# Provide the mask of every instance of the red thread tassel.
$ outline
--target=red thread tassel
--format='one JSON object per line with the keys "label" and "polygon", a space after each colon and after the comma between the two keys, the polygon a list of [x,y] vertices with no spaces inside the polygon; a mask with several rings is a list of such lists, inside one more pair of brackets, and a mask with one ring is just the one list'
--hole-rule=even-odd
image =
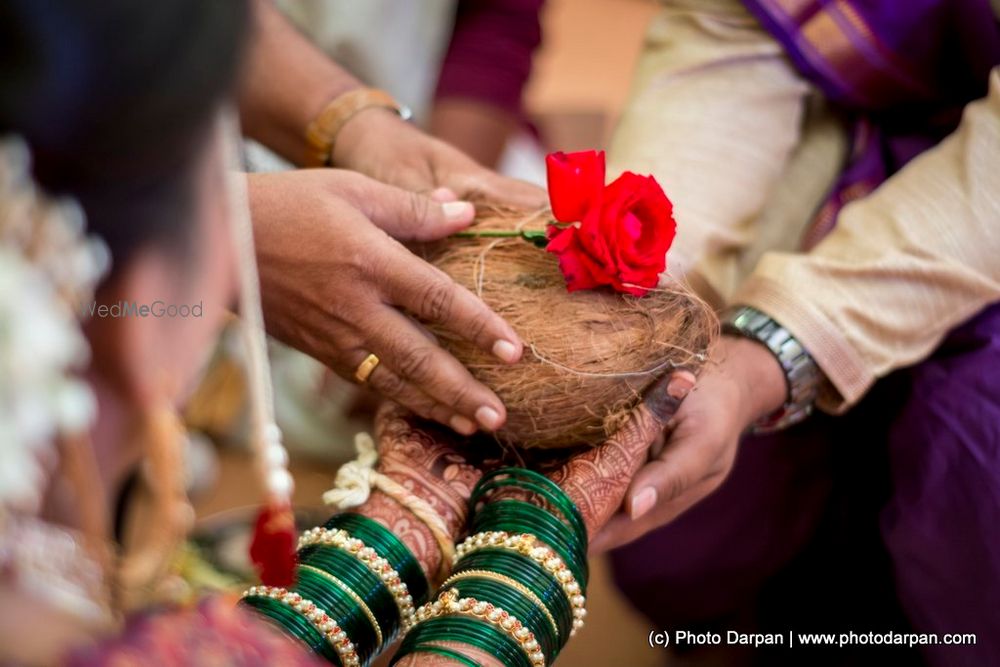
{"label": "red thread tassel", "polygon": [[250,557],[262,583],[267,586],[288,587],[295,582],[296,550],[296,532],[294,518],[290,505],[270,503],[263,507],[256,520],[253,537],[250,547]]}

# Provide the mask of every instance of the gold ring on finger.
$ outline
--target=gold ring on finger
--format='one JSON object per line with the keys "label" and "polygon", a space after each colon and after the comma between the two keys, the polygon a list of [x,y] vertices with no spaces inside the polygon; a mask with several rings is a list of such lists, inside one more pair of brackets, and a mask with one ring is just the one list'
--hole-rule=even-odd
{"label": "gold ring on finger", "polygon": [[356,380],[359,384],[365,384],[374,370],[380,362],[378,356],[373,353],[369,353],[356,369],[354,376]]}

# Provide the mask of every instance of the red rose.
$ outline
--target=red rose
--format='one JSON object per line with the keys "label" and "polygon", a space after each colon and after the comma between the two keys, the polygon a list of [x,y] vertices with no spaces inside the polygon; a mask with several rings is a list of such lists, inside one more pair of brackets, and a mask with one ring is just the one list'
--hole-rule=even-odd
{"label": "red rose", "polygon": [[[593,187],[593,180],[577,179],[578,189],[574,191],[566,189],[571,180],[561,166],[568,164],[594,164],[591,156],[578,161],[573,153],[555,161],[561,173],[553,179],[553,161],[549,161],[549,182],[559,181],[561,189],[549,190],[554,215],[559,221],[570,222],[568,218],[559,217],[569,211],[582,211],[578,223],[566,227],[550,226],[547,250],[557,255],[569,291],[606,286],[640,297],[657,284],[660,274],[666,269],[666,254],[675,236],[676,226],[672,213],[672,204],[654,178],[626,172],[608,186]],[[581,188],[593,188],[588,192],[580,192]],[[603,153],[599,159],[603,169]]]}

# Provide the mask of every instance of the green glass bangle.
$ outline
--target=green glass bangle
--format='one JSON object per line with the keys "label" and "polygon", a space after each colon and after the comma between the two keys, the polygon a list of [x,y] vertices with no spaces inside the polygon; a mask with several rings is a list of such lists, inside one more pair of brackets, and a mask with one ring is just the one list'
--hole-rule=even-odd
{"label": "green glass bangle", "polygon": [[419,644],[412,647],[408,652],[409,654],[424,653],[430,653],[449,658],[467,667],[483,667],[481,664],[459,652],[444,646],[429,644]]}
{"label": "green glass bangle", "polygon": [[342,590],[312,571],[299,568],[297,581],[292,590],[313,601],[331,617],[337,619],[338,624],[354,644],[362,664],[366,664],[378,648],[377,636],[368,619],[355,602]]}
{"label": "green glass bangle", "polygon": [[481,601],[486,601],[506,611],[517,619],[533,633],[549,663],[555,658],[561,647],[544,612],[520,591],[507,585],[488,578],[470,577],[454,584],[453,588],[457,589],[462,597],[471,597]]}
{"label": "green glass bangle", "polygon": [[391,593],[382,581],[352,556],[336,548],[316,545],[300,551],[300,562],[326,572],[345,582],[358,596],[362,598],[377,617],[385,622],[384,630],[388,635],[392,636],[401,625],[399,621],[399,610]]}
{"label": "green glass bangle", "polygon": [[409,548],[399,538],[383,525],[372,519],[356,513],[343,513],[331,517],[323,526],[329,529],[341,529],[360,539],[383,557],[387,559],[406,584],[415,605],[418,606],[426,602],[430,594],[430,584],[420,564]]}
{"label": "green glass bangle", "polygon": [[252,610],[267,621],[276,626],[283,633],[304,644],[314,654],[322,657],[332,664],[340,666],[341,662],[336,652],[326,639],[300,614],[283,604],[268,597],[249,596],[241,599],[240,604]]}
{"label": "green glass bangle", "polygon": [[588,567],[580,562],[579,557],[574,548],[561,542],[558,537],[551,534],[545,526],[521,519],[508,519],[502,518],[490,521],[491,530],[504,530],[511,534],[527,533],[532,535],[541,543],[551,548],[557,556],[561,558],[579,583],[584,586],[587,584]]}
{"label": "green glass bangle", "polygon": [[507,467],[490,472],[481,479],[474,490],[470,502],[470,507],[475,507],[483,493],[491,489],[499,487],[503,477],[520,482],[524,482],[523,487],[529,488],[545,498],[557,509],[563,514],[569,524],[573,526],[578,538],[582,543],[586,544],[588,540],[586,525],[579,510],[568,495],[556,483],[537,472],[523,468]]}
{"label": "green glass bangle", "polygon": [[589,569],[584,545],[573,539],[572,533],[568,527],[543,509],[524,501],[506,499],[487,504],[475,516],[471,532],[502,531],[533,534],[541,541],[558,553],[582,585],[586,585],[589,575]]}
{"label": "green glass bangle", "polygon": [[407,634],[402,644],[390,663],[391,667],[408,654],[414,646],[434,641],[452,641],[466,644],[495,656],[507,667],[532,667],[529,660],[515,640],[485,621],[465,616],[445,616],[428,620],[418,624]]}
{"label": "green glass bangle", "polygon": [[533,560],[518,553],[500,549],[485,549],[469,555],[462,559],[454,569],[454,573],[472,570],[487,570],[506,575],[524,584],[545,603],[556,620],[561,637],[568,637],[572,630],[572,608],[559,582],[543,567]]}
{"label": "green glass bangle", "polygon": [[300,563],[310,565],[337,577],[350,587],[369,607],[380,623],[385,637],[385,644],[390,643],[402,627],[398,606],[387,586],[377,576],[351,555],[335,547],[322,545],[313,545],[301,549],[298,555]]}

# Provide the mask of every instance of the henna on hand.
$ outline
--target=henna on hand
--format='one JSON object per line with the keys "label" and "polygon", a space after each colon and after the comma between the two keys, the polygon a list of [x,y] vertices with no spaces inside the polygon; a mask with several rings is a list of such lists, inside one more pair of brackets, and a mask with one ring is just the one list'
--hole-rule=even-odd
{"label": "henna on hand", "polygon": [[[462,448],[462,438],[453,432],[421,420],[396,404],[386,404],[378,412],[376,418],[376,435],[379,451],[378,471],[391,478],[431,506],[444,521],[453,540],[457,540],[468,518],[468,500],[473,488],[482,475],[482,471],[468,459],[468,448]],[[358,508],[359,512],[385,526],[395,534],[410,548],[431,580],[441,564],[441,551],[431,531],[426,524],[398,502],[382,492],[376,491]]]}
{"label": "henna on hand", "polygon": [[579,508],[589,535],[591,539],[619,508],[634,476],[645,462],[648,450],[669,424],[683,399],[694,385],[694,374],[685,369],[679,369],[660,380],[647,392],[642,404],[633,412],[626,424],[603,444],[576,455],[547,475],[562,488]]}

